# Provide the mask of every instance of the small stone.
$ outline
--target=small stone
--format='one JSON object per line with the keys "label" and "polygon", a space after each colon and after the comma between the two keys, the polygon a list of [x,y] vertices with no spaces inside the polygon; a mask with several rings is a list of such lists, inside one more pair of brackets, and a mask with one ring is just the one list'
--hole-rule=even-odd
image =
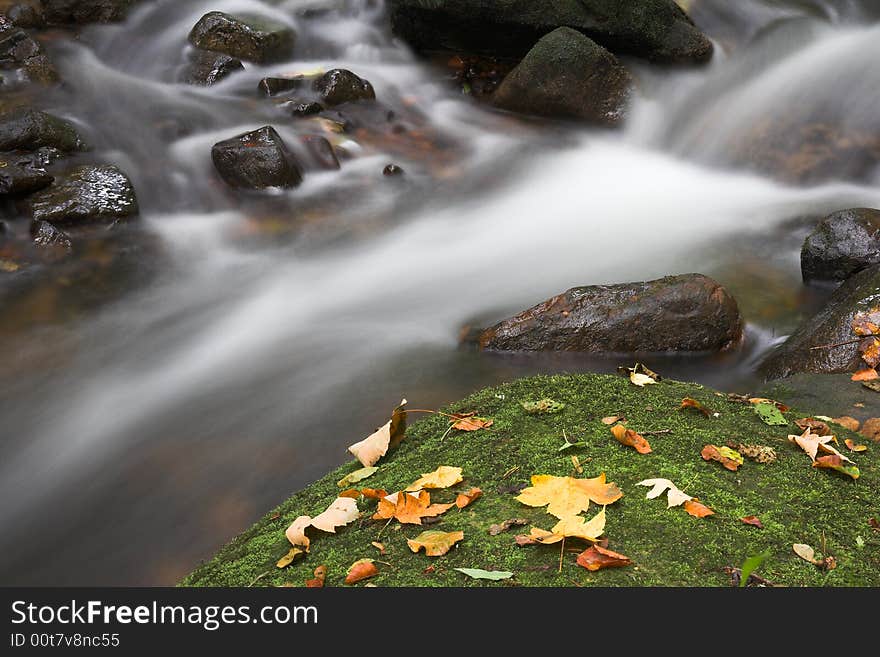
{"label": "small stone", "polygon": [[61,247],[68,251],[72,249],[72,243],[68,235],[50,223],[45,221],[34,221],[31,226],[31,232],[34,244],[41,247]]}
{"label": "small stone", "polygon": [[221,52],[245,60],[264,64],[284,60],[292,55],[295,39],[295,32],[286,25],[267,18],[253,15],[230,15],[216,10],[204,15],[192,29],[189,35],[189,42],[197,48]]}
{"label": "small stone", "polygon": [[375,92],[370,82],[361,78],[347,69],[332,69],[314,80],[312,89],[317,92],[322,103],[326,106],[333,106],[360,100],[375,100]]}
{"label": "small stone", "polygon": [[244,67],[240,59],[231,56],[224,53],[195,49],[190,58],[190,62],[184,69],[181,75],[181,81],[191,84],[205,86],[211,86],[237,72],[244,71]]}
{"label": "small stone", "polygon": [[322,105],[316,102],[307,102],[292,100],[281,104],[281,107],[287,111],[292,117],[303,117],[316,115],[321,113],[325,109]]}
{"label": "small stone", "polygon": [[46,221],[56,225],[77,225],[97,223],[112,223],[120,219],[136,215],[139,210],[136,195],[130,180],[120,169],[112,165],[93,166],[86,165],[73,168],[57,175],[51,186],[29,197],[34,221]]}
{"label": "small stone", "polygon": [[389,164],[384,167],[383,172],[383,176],[401,176],[405,173],[404,169],[399,166],[395,164]]}
{"label": "small stone", "polygon": [[212,159],[218,172],[225,182],[232,187],[257,190],[272,187],[286,188],[298,186],[302,181],[302,169],[276,130],[270,126],[265,126],[257,130],[242,134],[215,144],[212,149]]}

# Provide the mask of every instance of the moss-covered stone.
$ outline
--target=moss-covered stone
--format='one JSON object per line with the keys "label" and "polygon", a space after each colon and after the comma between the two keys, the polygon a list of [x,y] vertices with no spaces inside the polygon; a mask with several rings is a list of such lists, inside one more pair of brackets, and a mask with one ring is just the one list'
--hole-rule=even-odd
{"label": "moss-covered stone", "polygon": [[[773,554],[758,573],[778,585],[880,586],[880,536],[867,521],[880,514],[877,449],[853,456],[863,474],[856,482],[835,472],[812,468],[808,457],[785,439],[797,427],[770,427],[762,423],[750,405],[730,402],[725,395],[699,385],[668,381],[638,389],[622,377],[603,375],[536,376],[478,392],[444,410],[448,412],[472,411],[495,420],[489,430],[447,433],[447,418],[435,414],[411,425],[404,443],[381,462],[379,472],[361,484],[395,492],[441,464],[462,467],[465,480],[455,488],[433,492],[432,501],[452,502],[458,490],[478,486],[485,494],[464,510],[450,509],[432,529],[464,532],[465,539],[447,555],[433,558],[411,552],[405,543],[426,528],[370,520],[376,502],[361,500],[362,519],[332,535],[315,531],[309,556],[282,570],[274,564],[290,548],[283,531],[297,515],[321,513],[340,491],[335,482],[361,465],[351,461],[285,501],[181,582],[185,586],[303,585],[318,565],[328,566],[327,586],[342,586],[347,568],[357,559],[375,558],[381,574],[370,581],[379,586],[722,586],[730,584],[724,566],[740,567],[745,558],[769,548]],[[517,488],[527,483],[531,474],[570,475],[573,471],[572,456],[577,456],[587,477],[604,473],[624,491],[624,497],[607,508],[608,547],[631,557],[635,565],[591,573],[576,565],[575,555],[586,546],[569,538],[559,573],[560,545],[516,547],[513,535],[527,532],[528,526],[491,536],[489,526],[518,516],[548,530],[556,521],[541,509],[527,507],[515,500]],[[728,441],[773,446],[779,457],[774,463],[759,464],[749,460],[735,473],[699,458],[704,444],[724,445]],[[648,500],[637,482],[652,477],[666,477],[716,511],[716,515],[700,520],[677,508],[667,509],[664,498]],[[630,428],[643,432],[670,430],[648,437],[654,452],[643,456],[615,441],[601,417],[625,413]],[[838,560],[838,568],[826,572],[798,558],[792,551],[793,543],[806,543]],[[514,578],[500,582],[474,581],[454,570],[457,566],[512,571]],[[520,402],[547,397],[566,403],[563,413],[527,415]],[[678,409],[683,397],[692,397],[721,415],[717,418]],[[757,514],[765,529],[748,526],[738,519]],[[563,432],[571,442],[584,443],[561,452]],[[370,542],[379,540],[388,553],[381,557]],[[785,413],[790,421],[807,414],[806,409]],[[839,437],[859,437],[840,428]]]}

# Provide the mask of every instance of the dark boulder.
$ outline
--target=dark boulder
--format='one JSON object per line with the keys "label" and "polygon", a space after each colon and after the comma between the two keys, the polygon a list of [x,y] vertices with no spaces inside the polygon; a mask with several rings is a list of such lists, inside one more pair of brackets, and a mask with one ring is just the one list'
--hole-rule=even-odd
{"label": "dark boulder", "polygon": [[125,19],[131,6],[135,4],[135,0],[42,0],[45,18],[47,22],[54,24],[79,24],[97,22],[103,23],[120,21]]}
{"label": "dark boulder", "polygon": [[303,160],[305,170],[323,171],[340,169],[340,164],[332,146],[328,140],[324,137],[319,135],[302,135],[299,139],[305,153]]}
{"label": "dark boulder", "polygon": [[97,223],[109,223],[138,214],[139,208],[134,189],[129,179],[120,169],[112,165],[86,165],[73,168],[58,174],[51,186],[29,197],[34,221],[46,221],[58,226],[76,226]]}
{"label": "dark boulder", "polygon": [[44,53],[40,44],[22,29],[15,27],[6,19],[0,16],[0,69],[14,72],[11,77],[13,82],[35,82],[48,85],[53,84],[58,81],[58,72]]}
{"label": "dark boulder", "polygon": [[299,185],[302,181],[302,170],[296,159],[275,129],[269,126],[265,126],[257,130],[242,134],[215,144],[212,149],[212,160],[220,176],[230,187],[248,189],[263,189],[269,187],[289,188]]}
{"label": "dark boulder", "polygon": [[673,63],[703,63],[711,58],[713,47],[711,42],[693,23],[684,11],[672,0],[556,0],[552,2],[538,2],[530,0],[390,0],[391,29],[418,50],[447,50],[486,53],[494,55],[522,56],[544,35],[559,27],[569,27],[579,31],[613,52],[634,55],[658,62]]}
{"label": "dark boulder", "polygon": [[370,82],[345,69],[333,69],[313,80],[313,90],[318,93],[319,99],[323,105],[329,107],[359,100],[374,100],[376,96],[373,88]]}
{"label": "dark boulder", "polygon": [[23,150],[36,150],[43,147],[53,147],[65,152],[84,150],[85,146],[75,127],[68,122],[45,112],[29,109],[17,109],[0,117],[0,151]]}
{"label": "dark boulder", "polygon": [[23,28],[39,28],[44,26],[45,22],[45,18],[39,0],[26,0],[22,1],[0,0],[0,14],[4,15],[8,20],[16,26]]}
{"label": "dark boulder", "polygon": [[387,165],[383,169],[383,176],[390,177],[394,177],[403,176],[405,173],[404,169],[398,165],[392,163]]}
{"label": "dark boulder", "polygon": [[[860,367],[860,355],[858,349],[857,337],[852,328],[852,321],[856,314],[869,311],[880,305],[880,265],[875,265],[852,276],[834,291],[827,304],[817,315],[803,322],[786,341],[770,353],[758,369],[766,379],[777,379],[800,373],[835,373],[852,372]],[[831,348],[825,345],[839,345]]]}
{"label": "dark boulder", "polygon": [[190,56],[190,60],[181,73],[180,81],[190,84],[204,86],[211,86],[233,74],[245,70],[241,60],[221,52],[194,49]]}
{"label": "dark boulder", "polygon": [[574,351],[598,353],[683,352],[718,351],[735,346],[742,339],[743,323],[736,302],[721,285],[712,279],[700,274],[684,274],[646,282],[580,287],[571,289],[517,315],[469,337],[482,349],[513,351]]}
{"label": "dark boulder", "polygon": [[843,281],[853,274],[880,262],[880,210],[865,208],[857,208],[836,212],[822,220],[804,242],[801,252],[801,266],[804,281]]}
{"label": "dark boulder", "polygon": [[578,119],[599,125],[612,126],[619,124],[624,117],[632,84],[632,78],[615,56],[578,31],[563,27],[555,30],[541,39],[519,64],[505,78],[492,97],[495,107],[526,114]]}
{"label": "dark boulder", "polygon": [[70,237],[64,232],[47,221],[34,221],[31,225],[31,234],[35,245],[42,247],[60,247],[68,251],[72,249],[72,243]]}
{"label": "dark boulder", "polygon": [[306,101],[294,99],[280,103],[280,107],[286,111],[291,117],[298,118],[312,116],[319,114],[325,109],[320,103],[312,101]]}
{"label": "dark boulder", "polygon": [[283,60],[291,56],[295,41],[295,33],[290,27],[263,17],[250,15],[233,16],[222,12],[215,11],[204,15],[192,29],[189,35],[189,42],[198,48],[220,52],[245,60],[260,63],[268,63]]}
{"label": "dark boulder", "polygon": [[40,190],[52,183],[54,177],[42,168],[31,166],[27,160],[21,161],[17,158],[0,155],[0,195],[15,195],[26,194]]}

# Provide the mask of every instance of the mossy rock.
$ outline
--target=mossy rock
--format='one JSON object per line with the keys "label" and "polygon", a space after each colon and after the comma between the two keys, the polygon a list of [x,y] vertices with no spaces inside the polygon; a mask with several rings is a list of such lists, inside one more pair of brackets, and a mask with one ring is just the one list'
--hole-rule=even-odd
{"label": "mossy rock", "polygon": [[[362,519],[332,534],[315,531],[309,556],[282,570],[274,565],[290,548],[283,532],[296,516],[323,512],[340,490],[335,482],[361,466],[351,461],[285,501],[181,582],[185,586],[303,585],[318,565],[328,566],[327,586],[342,586],[349,565],[362,558],[376,558],[380,574],[368,581],[380,586],[730,586],[725,566],[739,567],[747,557],[770,549],[771,555],[757,573],[776,584],[790,586],[880,586],[880,534],[870,526],[869,519],[880,514],[879,444],[852,456],[862,472],[857,481],[833,471],[813,468],[807,455],[787,441],[787,435],[798,431],[793,421],[810,413],[822,414],[822,408],[787,411],[788,428],[763,425],[751,405],[729,401],[726,395],[698,385],[665,380],[641,389],[624,378],[610,375],[533,376],[481,391],[443,410],[447,412],[476,412],[495,421],[490,428],[472,432],[449,431],[446,417],[434,414],[411,425],[401,446],[387,455],[377,473],[358,485],[397,491],[441,465],[463,467],[464,482],[450,489],[433,491],[432,502],[452,502],[459,490],[480,486],[484,496],[461,511],[453,507],[429,528],[370,520],[377,502],[361,499]],[[625,494],[607,509],[608,548],[631,557],[633,566],[589,572],[575,563],[576,553],[587,546],[578,539],[568,539],[563,553],[558,545],[516,547],[513,535],[528,532],[527,525],[493,536],[488,533],[490,525],[512,518],[526,518],[535,526],[550,530],[556,520],[539,508],[526,507],[515,499],[517,487],[527,484],[532,474],[572,475],[572,456],[577,456],[587,478],[604,472]],[[723,445],[730,441],[774,447],[778,460],[764,465],[747,459],[736,473],[699,456],[704,444]],[[667,509],[665,497],[646,499],[647,488],[636,485],[640,480],[664,477],[717,512],[701,520],[676,507]],[[443,557],[412,553],[405,542],[427,528],[464,532],[465,539]],[[601,417],[624,413],[630,428],[641,432],[672,431],[647,436],[654,452],[643,456],[615,441]],[[838,566],[827,572],[798,558],[791,549],[796,542],[812,545],[820,556],[834,556]],[[567,405],[560,414],[529,415],[520,402],[550,397]],[[499,582],[474,581],[454,569],[462,567],[512,571],[513,578]],[[683,398],[691,397],[721,415],[715,418],[679,408]],[[765,528],[744,525],[740,517],[758,515]],[[846,437],[863,442],[862,437],[835,426],[841,445]],[[384,557],[370,543],[378,539],[387,548]],[[567,439],[586,443],[560,452]]]}

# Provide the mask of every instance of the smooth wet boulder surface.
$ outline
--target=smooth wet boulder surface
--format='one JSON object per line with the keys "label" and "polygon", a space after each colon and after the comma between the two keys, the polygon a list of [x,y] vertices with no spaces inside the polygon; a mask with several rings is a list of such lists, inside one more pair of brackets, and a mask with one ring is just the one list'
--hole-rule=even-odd
{"label": "smooth wet boulder surface", "polygon": [[221,52],[245,60],[260,63],[268,63],[282,60],[291,57],[295,41],[295,33],[290,27],[263,17],[248,15],[239,15],[235,16],[221,12],[215,11],[204,15],[192,29],[189,35],[189,42],[197,48]]}
{"label": "smooth wet boulder surface", "polygon": [[211,86],[237,72],[243,71],[244,67],[240,59],[223,53],[198,49],[194,49],[190,56],[190,61],[184,68],[181,75],[181,81],[189,84],[205,86]]}
{"label": "smooth wet boulder surface", "polygon": [[45,18],[47,22],[57,24],[68,24],[100,22],[114,22],[124,20],[131,6],[135,4],[135,0],[42,0]]}
{"label": "smooth wet boulder surface", "polygon": [[614,126],[622,121],[628,102],[632,81],[631,77],[615,56],[581,33],[569,28],[558,28],[540,40],[521,62],[505,78],[492,97],[492,102],[496,107],[521,113],[559,118],[574,118],[601,125]]}
{"label": "smooth wet boulder surface", "polygon": [[71,123],[45,112],[29,109],[15,110],[0,117],[0,151],[23,150],[36,150],[43,147],[53,147],[65,152],[84,150],[85,146],[80,136]]}
{"label": "smooth wet boulder surface", "polygon": [[239,135],[215,144],[212,149],[212,159],[216,169],[224,181],[232,187],[246,189],[262,189],[270,187],[288,188],[297,186],[302,180],[302,169],[294,156],[276,130],[270,126],[265,126],[257,130]]}
{"label": "smooth wet boulder surface", "polygon": [[488,53],[493,55],[522,56],[544,35],[559,27],[569,27],[579,31],[615,53],[629,54],[660,62],[675,63],[703,63],[711,58],[713,47],[711,41],[696,28],[686,13],[671,0],[557,0],[553,2],[538,2],[530,0],[390,0],[391,29],[418,50],[445,50]]}
{"label": "smooth wet boulder surface", "polygon": [[373,88],[370,82],[361,78],[354,73],[346,69],[332,69],[315,79],[312,86],[314,91],[318,93],[318,98],[322,105],[328,107],[361,100],[374,100],[376,96]]}
{"label": "smooth wet boulder surface", "polygon": [[865,208],[856,208],[844,210],[831,214],[820,222],[812,233],[806,238],[801,251],[801,266],[804,281],[843,281],[853,274],[880,262],[880,210]]}
{"label": "smooth wet boulder surface", "polygon": [[44,169],[32,166],[28,160],[13,156],[0,154],[0,195],[14,195],[25,194],[37,191],[48,186],[55,178]]}
{"label": "smooth wet boulder surface", "polygon": [[581,287],[573,288],[480,332],[475,339],[480,349],[514,351],[576,351],[598,353],[614,352],[623,353],[680,351],[720,351],[736,345],[742,339],[743,323],[736,302],[719,283],[708,277],[698,274],[686,274],[645,282]]}
{"label": "smooth wet boulder surface", "polygon": [[58,174],[54,184],[30,197],[33,218],[35,222],[44,221],[60,226],[74,226],[98,223],[111,223],[137,214],[139,210],[136,195],[130,180],[120,169],[112,165],[86,165],[73,168]]}
{"label": "smooth wet boulder surface", "polygon": [[[825,307],[815,316],[805,320],[785,342],[770,353],[758,369],[765,378],[772,379],[787,377],[800,373],[834,373],[853,372],[859,369],[861,361],[851,324],[856,314],[869,311],[880,305],[880,265],[875,265],[850,277],[833,293]],[[847,343],[832,347],[817,349],[811,348],[837,344]]]}

